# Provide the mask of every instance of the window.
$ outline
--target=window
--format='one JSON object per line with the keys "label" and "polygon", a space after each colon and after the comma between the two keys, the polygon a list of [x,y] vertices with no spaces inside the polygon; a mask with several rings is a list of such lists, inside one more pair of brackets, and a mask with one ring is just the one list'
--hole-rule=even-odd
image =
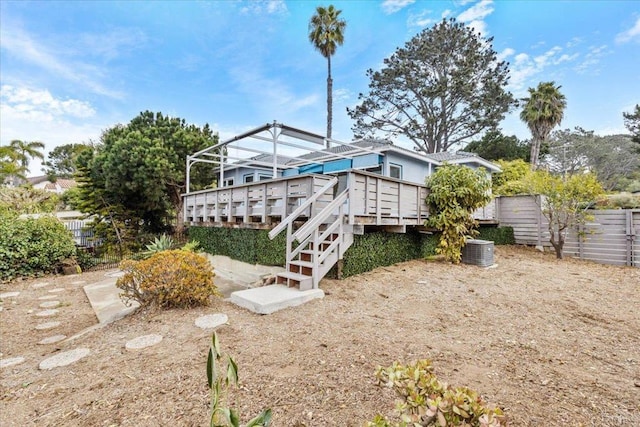
{"label": "window", "polygon": [[371,168],[365,168],[365,171],[372,173],[378,174],[382,175],[382,165],[379,165],[379,166]]}
{"label": "window", "polygon": [[234,178],[228,178],[223,181],[223,185],[224,187],[233,186],[234,184]]}
{"label": "window", "polygon": [[259,181],[268,180],[272,179],[272,175],[266,174],[261,174],[263,173],[259,174]]}
{"label": "window", "polygon": [[400,165],[394,164],[390,164],[389,167],[389,172],[390,172],[389,176],[392,178],[398,179],[402,179],[402,166]]}
{"label": "window", "polygon": [[245,183],[249,183],[254,182],[254,174],[247,174],[243,176],[243,182]]}

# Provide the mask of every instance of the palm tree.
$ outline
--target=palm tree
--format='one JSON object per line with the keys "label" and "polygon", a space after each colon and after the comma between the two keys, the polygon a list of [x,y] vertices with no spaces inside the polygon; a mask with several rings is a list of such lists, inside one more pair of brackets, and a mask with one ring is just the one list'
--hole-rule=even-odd
{"label": "palm tree", "polygon": [[26,179],[25,175],[26,171],[20,163],[18,153],[10,146],[0,146],[0,186],[6,185],[13,186],[18,185],[18,182]]}
{"label": "palm tree", "polygon": [[25,173],[28,171],[28,166],[31,159],[38,158],[44,161],[44,155],[42,151],[46,147],[42,142],[34,141],[30,142],[18,140],[12,140],[9,146],[14,150],[21,165],[22,169]]}
{"label": "palm tree", "polygon": [[536,89],[529,87],[529,97],[522,99],[524,106],[519,118],[526,123],[531,132],[533,140],[531,146],[531,167],[533,171],[537,168],[539,155],[541,146],[548,138],[553,128],[560,124],[562,120],[566,106],[566,98],[559,90],[562,86],[556,86],[554,82],[541,82]]}
{"label": "palm tree", "polygon": [[331,56],[335,54],[336,49],[338,45],[342,45],[344,41],[344,33],[346,26],[346,21],[338,17],[342,11],[335,9],[332,4],[326,8],[321,6],[316,7],[316,12],[311,18],[309,25],[309,40],[314,46],[327,60],[328,67],[327,88],[327,137],[331,139],[332,133],[332,85],[333,83],[331,75]]}

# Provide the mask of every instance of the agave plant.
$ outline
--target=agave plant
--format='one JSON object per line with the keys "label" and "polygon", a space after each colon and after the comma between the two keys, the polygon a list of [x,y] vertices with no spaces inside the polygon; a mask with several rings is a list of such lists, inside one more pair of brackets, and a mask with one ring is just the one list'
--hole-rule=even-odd
{"label": "agave plant", "polygon": [[174,244],[173,239],[165,234],[164,234],[159,237],[156,237],[152,243],[146,245],[146,251],[143,252],[144,255],[148,257],[156,253],[171,249]]}

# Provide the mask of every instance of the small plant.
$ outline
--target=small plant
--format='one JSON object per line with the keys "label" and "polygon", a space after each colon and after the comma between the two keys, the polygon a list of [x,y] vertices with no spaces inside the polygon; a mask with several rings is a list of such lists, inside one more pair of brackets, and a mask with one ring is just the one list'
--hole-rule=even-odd
{"label": "small plant", "polygon": [[115,283],[122,290],[121,297],[127,302],[134,300],[139,302],[141,306],[154,305],[164,308],[201,306],[210,304],[210,296],[220,296],[213,281],[214,272],[207,259],[195,253],[179,250],[167,250],[154,254],[149,258],[141,261],[127,260],[122,261],[119,268],[126,273]]}
{"label": "small plant", "polygon": [[377,415],[374,420],[368,423],[366,427],[416,427],[439,426],[497,427],[506,425],[502,411],[498,408],[488,410],[476,392],[465,387],[454,388],[439,381],[433,372],[433,368],[429,360],[421,360],[412,365],[403,365],[395,361],[392,366],[385,368],[379,367],[376,372],[377,383],[394,389],[401,399],[397,405],[400,421],[393,423],[381,415]]}
{"label": "small plant", "polygon": [[157,236],[152,243],[146,245],[146,251],[142,252],[146,256],[150,256],[156,253],[164,251],[169,250],[173,247],[174,243],[173,239],[165,234],[163,234],[158,238]]}
{"label": "small plant", "polygon": [[[215,331],[212,336],[212,340],[208,355],[207,366],[207,375],[208,385],[211,391],[211,408],[210,427],[240,427],[240,416],[234,409],[225,405],[225,400],[227,400],[230,386],[237,386],[238,382],[238,369],[237,364],[231,356],[226,355],[227,362],[226,367],[220,366],[223,356],[221,352],[218,338]],[[267,409],[262,411],[259,415],[250,420],[244,427],[266,427],[270,425],[272,414],[271,409]]]}
{"label": "small plant", "polygon": [[194,241],[192,240],[185,244],[181,249],[182,250],[192,252],[197,252],[201,249],[198,241]]}

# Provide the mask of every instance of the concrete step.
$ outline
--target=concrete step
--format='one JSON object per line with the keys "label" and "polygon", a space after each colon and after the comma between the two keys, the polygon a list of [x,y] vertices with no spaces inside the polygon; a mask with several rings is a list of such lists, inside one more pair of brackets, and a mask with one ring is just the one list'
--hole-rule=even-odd
{"label": "concrete step", "polygon": [[320,289],[314,289],[303,291],[282,285],[270,285],[262,287],[233,292],[230,299],[234,303],[255,313],[264,314],[269,314],[282,309],[300,305],[315,299],[320,299],[324,297],[324,292]]}

